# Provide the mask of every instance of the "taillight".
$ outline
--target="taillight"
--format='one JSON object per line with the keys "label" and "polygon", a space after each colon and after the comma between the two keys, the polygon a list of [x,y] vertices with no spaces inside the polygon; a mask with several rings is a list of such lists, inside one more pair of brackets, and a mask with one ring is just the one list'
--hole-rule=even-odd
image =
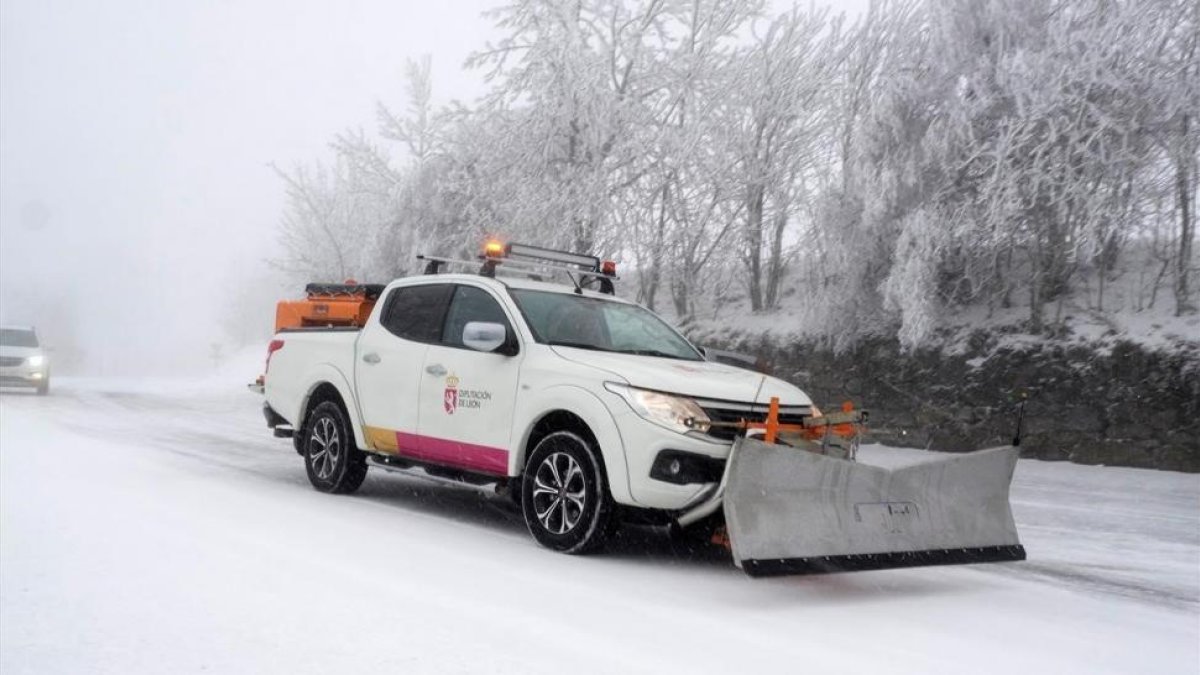
{"label": "taillight", "polygon": [[269,366],[273,353],[284,347],[284,341],[281,339],[274,339],[269,342],[264,373],[269,371]]}

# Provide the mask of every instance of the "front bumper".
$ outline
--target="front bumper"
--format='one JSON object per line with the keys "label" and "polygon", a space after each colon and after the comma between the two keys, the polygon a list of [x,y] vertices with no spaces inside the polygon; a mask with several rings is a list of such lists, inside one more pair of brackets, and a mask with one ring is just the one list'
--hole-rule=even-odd
{"label": "front bumper", "polygon": [[626,403],[615,394],[610,394],[614,399],[608,403],[623,443],[629,475],[630,493],[637,507],[673,511],[682,511],[708,501],[717,487],[718,482],[692,482],[683,484],[652,478],[655,471],[655,460],[663,453],[682,453],[710,458],[715,465],[728,459],[732,442],[695,434],[681,434],[648,421],[633,412]]}
{"label": "front bumper", "polygon": [[43,367],[34,367],[22,365],[18,366],[0,368],[0,387],[42,387],[49,379],[49,371]]}

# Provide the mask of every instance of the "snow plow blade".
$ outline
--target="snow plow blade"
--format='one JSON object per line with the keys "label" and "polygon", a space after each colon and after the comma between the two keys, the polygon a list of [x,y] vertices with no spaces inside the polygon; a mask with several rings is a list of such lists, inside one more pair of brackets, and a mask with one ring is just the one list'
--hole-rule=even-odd
{"label": "snow plow blade", "polygon": [[724,506],[730,543],[735,561],[750,576],[813,574],[922,566],[1024,560],[1025,552],[1019,541],[1009,502],[1009,489],[1019,449],[997,448],[891,469],[813,453],[784,445],[771,445],[745,437],[733,447],[726,476]]}

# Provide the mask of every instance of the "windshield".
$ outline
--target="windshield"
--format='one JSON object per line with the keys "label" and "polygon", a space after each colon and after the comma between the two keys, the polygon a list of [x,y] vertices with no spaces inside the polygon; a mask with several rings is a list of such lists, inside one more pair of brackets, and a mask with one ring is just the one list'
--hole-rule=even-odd
{"label": "windshield", "polygon": [[701,355],[673,329],[654,314],[640,306],[571,294],[515,289],[511,289],[511,293],[529,324],[537,340],[542,343],[606,351],[698,361],[702,359]]}
{"label": "windshield", "polygon": [[33,330],[25,329],[6,329],[0,329],[0,345],[5,346],[34,348],[38,347],[36,335]]}

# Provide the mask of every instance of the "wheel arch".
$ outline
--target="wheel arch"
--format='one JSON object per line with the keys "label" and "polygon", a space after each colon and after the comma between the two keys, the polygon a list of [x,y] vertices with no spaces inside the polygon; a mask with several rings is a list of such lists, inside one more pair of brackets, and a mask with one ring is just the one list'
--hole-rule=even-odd
{"label": "wheel arch", "polygon": [[523,445],[523,452],[520,462],[523,471],[530,455],[539,442],[547,436],[558,431],[570,431],[578,434],[598,449],[600,445],[593,431],[583,419],[571,411],[564,409],[557,409],[548,412],[538,419],[530,429]]}
{"label": "wheel arch", "polygon": [[358,448],[366,448],[365,437],[357,413],[357,405],[348,383],[339,371],[330,367],[322,367],[320,373],[309,381],[312,382],[301,401],[297,418],[296,431],[300,433],[311,411],[322,401],[332,400],[339,404],[352,430]]}
{"label": "wheel arch", "polygon": [[634,504],[631,494],[624,444],[616,424],[606,406],[593,393],[581,388],[567,385],[548,389],[532,403],[528,410],[535,411],[525,416],[526,422],[520,426],[521,432],[510,456],[509,474],[515,476],[523,474],[529,456],[537,442],[551,432],[562,429],[582,431],[598,450],[603,463],[609,489],[614,500],[623,504]]}

